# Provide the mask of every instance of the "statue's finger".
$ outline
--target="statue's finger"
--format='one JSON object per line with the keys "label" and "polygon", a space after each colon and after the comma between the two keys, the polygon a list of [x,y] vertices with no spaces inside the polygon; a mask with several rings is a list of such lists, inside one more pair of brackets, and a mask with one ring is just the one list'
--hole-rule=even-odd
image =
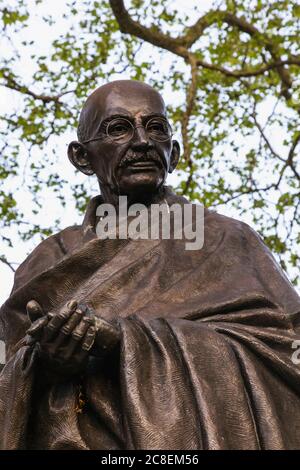
{"label": "statue's finger", "polygon": [[111,350],[120,342],[121,334],[119,328],[111,323],[97,316],[96,321],[96,331],[97,329],[96,338],[96,343],[99,348],[103,350]]}
{"label": "statue's finger", "polygon": [[30,327],[27,331],[27,334],[31,335],[32,337],[37,338],[41,334],[43,327],[47,324],[48,320],[47,316],[45,316],[35,321]]}
{"label": "statue's finger", "polygon": [[78,305],[77,301],[73,299],[69,301],[66,306],[67,306],[68,309],[73,311],[76,310],[76,309]]}
{"label": "statue's finger", "polygon": [[89,316],[94,317],[95,315],[95,314],[94,310],[92,306],[84,303],[78,305],[85,307],[84,308],[84,312],[86,316]]}
{"label": "statue's finger", "polygon": [[82,320],[83,316],[83,314],[81,310],[77,309],[75,311],[66,323],[62,326],[61,331],[62,333],[66,335],[70,335],[72,332],[80,322]]}
{"label": "statue's finger", "polygon": [[[78,324],[69,337],[62,333],[58,336],[64,336],[65,340],[63,348],[61,351],[63,351],[64,357],[66,361],[73,359],[76,357],[79,362],[88,353],[87,349],[82,349],[82,341],[84,341],[88,332],[90,328],[94,328],[89,318],[84,317],[79,324]],[[88,337],[88,344],[93,339]],[[66,338],[68,338],[68,342],[66,344]]]}
{"label": "statue's finger", "polygon": [[38,302],[32,299],[27,303],[26,308],[28,316],[31,322],[32,323],[43,316],[44,316],[44,313],[42,308]]}
{"label": "statue's finger", "polygon": [[[78,349],[80,344],[86,333],[89,328],[93,322],[93,320],[87,317],[82,317],[78,325],[74,329],[71,334],[72,335],[67,335],[60,330],[57,335],[52,337],[51,346],[52,355],[61,357],[65,361],[69,361]],[[76,311],[79,309],[77,307]]]}
{"label": "statue's finger", "polygon": [[81,348],[85,351],[90,351],[95,341],[96,334],[96,330],[94,326],[90,326],[85,335],[81,344]]}
{"label": "statue's finger", "polygon": [[85,315],[88,309],[88,307],[86,303],[84,302],[80,302],[78,303],[78,307]]}
{"label": "statue's finger", "polygon": [[72,339],[77,342],[81,341],[87,332],[90,327],[93,323],[93,321],[91,318],[84,316],[81,321],[72,332]]}
{"label": "statue's finger", "polygon": [[61,328],[69,319],[73,313],[76,307],[75,303],[72,304],[68,303],[58,314],[54,314],[52,318],[49,321],[46,327],[45,326],[45,331],[47,340],[51,340],[59,333]]}

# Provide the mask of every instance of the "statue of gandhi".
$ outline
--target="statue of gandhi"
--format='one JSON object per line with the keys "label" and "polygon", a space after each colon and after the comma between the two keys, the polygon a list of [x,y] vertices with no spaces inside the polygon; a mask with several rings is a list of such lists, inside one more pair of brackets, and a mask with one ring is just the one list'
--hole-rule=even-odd
{"label": "statue of gandhi", "polygon": [[173,140],[162,97],[147,84],[125,80],[107,84],[97,89],[88,99],[80,115],[78,141],[69,143],[68,154],[71,163],[84,174],[97,176],[102,194],[90,200],[82,224],[69,227],[41,242],[16,271],[14,286],[10,296],[0,310],[0,338],[6,341],[7,362],[0,376],[0,449],[300,449],[300,370],[296,359],[300,333],[300,298],[259,235],[246,224],[204,208],[204,242],[201,249],[187,250],[183,239],[100,238],[96,229],[99,206],[121,207],[120,196],[127,198],[130,207],[143,204],[148,215],[156,203],[171,210],[177,204],[184,209],[198,206],[175,194],[164,185],[168,174],[175,170],[179,157],[179,144]]}
{"label": "statue of gandhi", "polygon": [[[167,117],[165,104],[160,94],[147,84],[137,81],[121,80],[103,85],[94,91],[87,100],[81,112],[78,129],[78,140],[70,143],[68,149],[68,156],[72,164],[86,175],[96,175],[98,180],[103,202],[113,204],[117,209],[120,195],[127,196],[129,205],[136,203],[142,203],[148,206],[153,203],[157,204],[164,200],[163,187],[168,174],[173,172],[179,160],[180,150],[178,142],[172,139],[172,130]],[[117,327],[94,315],[92,308],[85,304],[79,303],[74,299],[66,304],[58,314],[44,312],[39,304],[34,300],[28,301],[27,310],[32,325],[28,331],[28,344],[37,343],[40,357],[47,367],[61,373],[80,374],[84,369],[90,353],[97,356],[115,349],[119,341],[119,333]]]}

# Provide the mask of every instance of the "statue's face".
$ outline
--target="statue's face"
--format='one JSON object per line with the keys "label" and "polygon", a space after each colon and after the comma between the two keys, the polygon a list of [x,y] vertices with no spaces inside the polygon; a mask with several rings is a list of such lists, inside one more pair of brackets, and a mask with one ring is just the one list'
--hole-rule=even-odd
{"label": "statue's face", "polygon": [[[168,172],[172,172],[176,165],[178,157],[178,144],[172,142],[171,135],[163,142],[151,138],[151,133],[147,132],[145,128],[151,119],[151,129],[157,125],[155,118],[159,118],[157,123],[166,121],[166,113],[165,106],[159,94],[150,87],[138,82],[123,81],[125,82],[115,82],[93,94],[89,100],[85,119],[89,119],[88,126],[89,139],[94,139],[100,137],[100,140],[91,141],[84,144],[87,150],[88,159],[94,172],[97,176],[101,184],[108,184],[115,193],[124,194],[147,191],[155,191],[165,182]],[[132,138],[128,140],[124,139],[118,139],[118,133],[123,132],[122,125],[122,119],[126,119],[135,129],[131,133]],[[107,136],[107,129],[110,135],[116,136],[115,140]]]}

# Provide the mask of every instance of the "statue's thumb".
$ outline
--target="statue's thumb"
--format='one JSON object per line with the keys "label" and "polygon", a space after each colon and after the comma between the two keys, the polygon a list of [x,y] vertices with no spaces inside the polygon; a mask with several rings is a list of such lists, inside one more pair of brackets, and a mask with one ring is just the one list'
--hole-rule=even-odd
{"label": "statue's thumb", "polygon": [[29,318],[31,322],[32,323],[38,319],[44,316],[44,313],[42,308],[39,303],[34,300],[30,300],[27,304],[26,307],[27,313]]}

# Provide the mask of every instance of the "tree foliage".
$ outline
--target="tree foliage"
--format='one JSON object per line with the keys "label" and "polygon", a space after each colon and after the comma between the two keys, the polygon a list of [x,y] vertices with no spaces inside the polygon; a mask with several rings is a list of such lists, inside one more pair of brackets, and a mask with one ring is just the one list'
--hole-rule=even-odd
{"label": "tree foliage", "polygon": [[[199,9],[196,2],[185,2],[190,8],[182,8],[183,2],[136,0],[85,1],[73,0],[66,3],[63,16],[59,19],[54,11],[39,17],[38,21],[49,31],[54,30],[58,19],[62,25],[62,31],[52,38],[46,53],[40,51],[39,36],[32,31],[31,40],[20,41],[26,28],[32,28],[32,17],[38,17],[43,1],[25,0],[1,1],[0,24],[5,45],[0,65],[0,85],[18,95],[17,106],[12,106],[1,115],[0,205],[2,240],[11,244],[9,230],[17,228],[20,238],[26,240],[38,234],[47,235],[60,226],[59,219],[44,227],[38,223],[41,196],[46,187],[53,191],[62,205],[66,204],[66,189],[71,184],[55,168],[58,158],[55,137],[74,133],[77,123],[78,113],[87,95],[96,87],[108,80],[125,77],[146,81],[169,96],[168,107],[170,118],[181,141],[183,153],[175,190],[193,200],[199,200],[209,207],[245,218],[258,230],[295,283],[298,279],[300,231],[300,165],[299,161],[300,65],[300,6],[298,0],[224,0],[208,3],[205,11]],[[28,226],[18,208],[18,185],[32,197],[32,212],[37,217]],[[83,210],[90,194],[86,181],[71,183],[79,212]],[[21,65],[26,60],[29,65],[30,74]],[[8,263],[4,253],[0,259]]]}

